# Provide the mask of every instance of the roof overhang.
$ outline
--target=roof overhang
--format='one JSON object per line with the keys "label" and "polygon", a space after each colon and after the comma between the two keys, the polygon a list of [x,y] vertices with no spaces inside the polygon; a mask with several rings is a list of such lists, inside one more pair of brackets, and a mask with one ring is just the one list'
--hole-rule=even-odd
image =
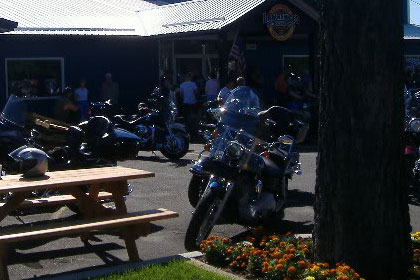
{"label": "roof overhang", "polygon": [[1,18],[0,19],[0,33],[7,32],[14,30],[18,25],[18,23],[13,21],[8,20]]}
{"label": "roof overhang", "polygon": [[320,15],[319,11],[314,8],[306,2],[303,0],[287,0],[291,3],[308,15],[311,18],[317,22],[321,21],[320,20]]}

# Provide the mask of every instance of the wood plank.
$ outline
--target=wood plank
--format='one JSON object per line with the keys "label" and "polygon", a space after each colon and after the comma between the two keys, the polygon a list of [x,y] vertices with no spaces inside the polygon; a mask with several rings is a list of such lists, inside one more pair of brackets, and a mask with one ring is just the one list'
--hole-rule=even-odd
{"label": "wood plank", "polygon": [[[64,204],[73,203],[77,202],[77,199],[71,195],[55,195],[57,196],[52,196],[47,198],[31,199],[27,199],[20,204],[19,208],[25,208],[38,207]],[[112,194],[108,192],[99,192],[97,199],[100,201],[101,200],[112,199]],[[0,207],[4,206],[6,204],[4,203],[0,203]]]}
{"label": "wood plank", "polygon": [[0,242],[17,242],[37,238],[46,238],[56,236],[61,236],[80,233],[90,231],[121,227],[142,223],[148,223],[154,221],[179,217],[179,213],[162,208],[159,209],[144,211],[122,215],[91,219],[79,221],[58,223],[31,227],[23,227],[10,230],[4,230],[0,236]]}
{"label": "wood plank", "polygon": [[0,193],[30,191],[46,189],[58,189],[73,186],[97,184],[109,182],[115,182],[124,181],[132,179],[136,179],[154,177],[155,173],[151,172],[117,166],[112,167],[105,167],[85,169],[69,170],[63,171],[47,172],[44,177],[32,178],[24,178],[20,175],[11,175],[3,176],[0,182]]}

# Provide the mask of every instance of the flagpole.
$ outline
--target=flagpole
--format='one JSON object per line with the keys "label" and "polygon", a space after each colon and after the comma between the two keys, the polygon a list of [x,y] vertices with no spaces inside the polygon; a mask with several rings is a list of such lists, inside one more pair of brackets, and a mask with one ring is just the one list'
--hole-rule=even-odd
{"label": "flagpole", "polygon": [[239,33],[239,28],[236,33],[235,38],[232,45],[229,55],[230,58],[234,45],[235,46]]}

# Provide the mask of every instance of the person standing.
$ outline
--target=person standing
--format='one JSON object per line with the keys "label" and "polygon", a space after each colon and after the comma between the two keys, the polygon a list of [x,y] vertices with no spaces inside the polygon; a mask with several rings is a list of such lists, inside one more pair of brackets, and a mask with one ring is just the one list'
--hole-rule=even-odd
{"label": "person standing", "polygon": [[81,79],[79,85],[79,86],[74,92],[74,98],[76,102],[79,109],[80,119],[80,121],[84,121],[87,120],[88,114],[88,90],[86,87],[86,81],[85,79]]}
{"label": "person standing", "polygon": [[112,101],[112,104],[118,104],[119,102],[119,85],[118,83],[113,81],[112,76],[113,75],[109,72],[105,74],[105,80],[102,85],[101,94],[101,98],[103,102],[110,100]]}
{"label": "person standing", "polygon": [[220,91],[218,95],[218,98],[219,102],[224,103],[229,95],[231,91],[231,90],[235,88],[235,82],[233,79],[229,79],[225,86]]}
{"label": "person standing", "polygon": [[212,72],[209,77],[209,78],[206,83],[205,88],[205,92],[207,100],[208,101],[212,101],[216,99],[220,89],[220,85],[216,77],[215,73]]}
{"label": "person standing", "polygon": [[196,83],[191,81],[191,74],[187,74],[184,82],[180,86],[180,92],[182,99],[184,116],[186,120],[186,124],[191,133],[195,134],[195,124],[194,119],[196,112],[197,97],[196,99],[197,91],[197,87]]}

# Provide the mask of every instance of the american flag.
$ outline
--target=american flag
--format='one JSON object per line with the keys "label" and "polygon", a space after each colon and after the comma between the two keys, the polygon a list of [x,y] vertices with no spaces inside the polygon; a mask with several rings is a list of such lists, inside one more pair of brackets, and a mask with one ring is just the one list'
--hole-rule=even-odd
{"label": "american flag", "polygon": [[236,70],[237,68],[238,75],[242,75],[245,73],[246,67],[246,63],[245,56],[243,48],[243,44],[238,38],[238,36],[236,36],[229,55],[229,59],[235,60],[237,65]]}

